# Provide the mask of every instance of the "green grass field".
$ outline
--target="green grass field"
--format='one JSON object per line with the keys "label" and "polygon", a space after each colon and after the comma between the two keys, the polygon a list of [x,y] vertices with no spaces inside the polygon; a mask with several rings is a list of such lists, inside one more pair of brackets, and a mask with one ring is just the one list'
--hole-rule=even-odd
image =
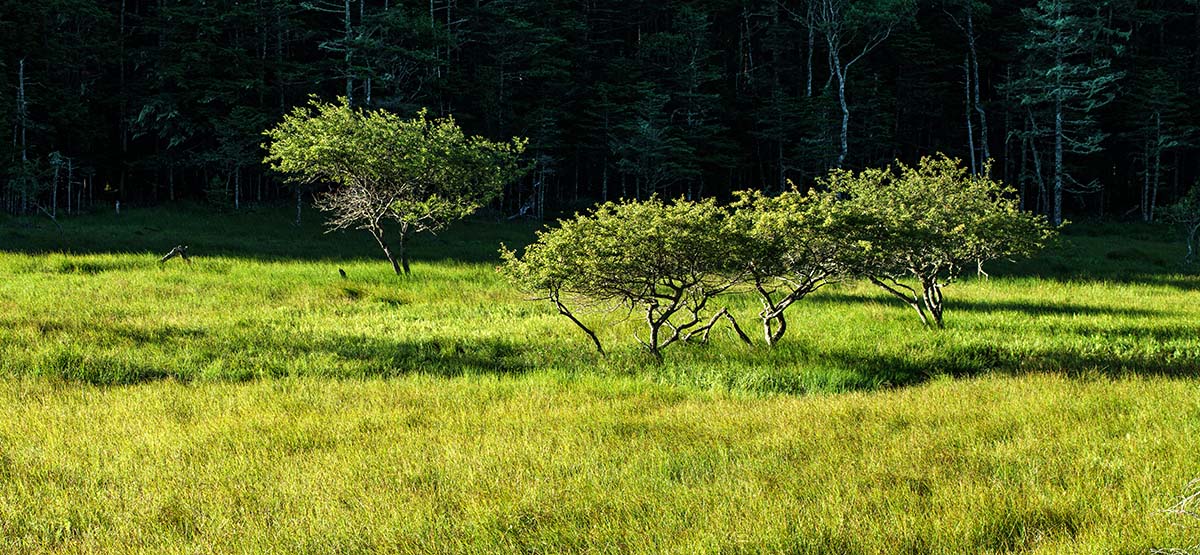
{"label": "green grass field", "polygon": [[[1200,543],[1200,527],[1165,513],[1200,471],[1200,277],[1177,263],[1183,249],[1166,228],[1079,225],[1038,260],[991,266],[992,280],[968,279],[947,289],[947,330],[924,331],[910,310],[863,283],[829,287],[791,309],[788,335],[777,349],[747,348],[723,328],[709,345],[672,347],[659,365],[631,338],[637,321],[620,313],[590,314],[611,354],[601,359],[568,321],[507,287],[494,272],[498,243],[521,244],[532,235],[532,225],[476,221],[417,243],[412,278],[395,277],[366,234],[322,234],[314,213],[303,228],[290,227],[285,209],[226,214],[186,208],[88,216],[53,225],[43,220],[0,221],[0,553],[495,553],[1006,553],[1139,553]],[[195,264],[157,264],[157,257],[179,242],[190,244]],[[727,299],[748,332],[754,329],[754,299]]]}

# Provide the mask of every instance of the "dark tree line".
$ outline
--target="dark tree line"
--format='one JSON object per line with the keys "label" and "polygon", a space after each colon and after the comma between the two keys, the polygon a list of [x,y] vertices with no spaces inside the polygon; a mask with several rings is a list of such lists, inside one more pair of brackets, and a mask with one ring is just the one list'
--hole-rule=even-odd
{"label": "dark tree line", "polygon": [[262,164],[261,133],[310,96],[347,98],[356,106],[389,109],[409,118],[424,106],[434,115],[453,115],[470,134],[529,137],[527,156],[538,163],[524,180],[508,189],[497,208],[534,215],[600,200],[662,196],[723,197],[748,186],[780,192],[789,180],[805,185],[834,167],[862,168],[942,151],[961,158],[978,172],[992,159],[991,174],[1017,187],[1024,207],[1050,216],[1155,218],[1155,209],[1182,197],[1199,176],[1200,3],[1195,0],[1039,0],[979,2],[972,0],[467,0],[108,0],[0,1],[0,114],[12,139],[0,141],[0,188],[5,211],[19,214],[72,212],[99,202],[156,203],[191,198],[229,206],[291,198]]}

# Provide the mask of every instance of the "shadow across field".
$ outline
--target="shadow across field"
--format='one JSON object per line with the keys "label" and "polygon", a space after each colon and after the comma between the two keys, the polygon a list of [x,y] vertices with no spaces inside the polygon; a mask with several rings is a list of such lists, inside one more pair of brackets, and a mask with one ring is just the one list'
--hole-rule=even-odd
{"label": "shadow across field", "polygon": [[1111,352],[1086,352],[1078,349],[1059,347],[1032,352],[1020,353],[994,346],[978,345],[958,345],[939,351],[931,351],[915,357],[869,350],[838,350],[813,354],[813,362],[854,370],[864,378],[863,383],[897,386],[916,385],[936,376],[968,377],[997,372],[1014,375],[1035,372],[1046,372],[1077,376],[1091,376],[1100,375],[1112,377],[1135,375],[1143,376],[1190,377],[1200,376],[1200,358],[1195,354],[1158,354],[1136,351],[1118,354]]}
{"label": "shadow across field", "polygon": [[392,377],[415,373],[449,377],[483,374],[518,375],[532,368],[522,346],[513,342],[490,338],[427,338],[412,339],[343,334],[307,335],[263,328],[251,330],[211,330],[166,326],[149,327],[115,323],[92,326],[47,320],[31,321],[7,320],[3,324],[19,331],[27,330],[40,338],[36,347],[0,362],[5,374],[32,374],[91,384],[118,385],[168,379],[184,381],[217,379],[235,381],[298,375],[343,378]]}
{"label": "shadow across field", "polygon": [[[1099,306],[1070,303],[1038,303],[1023,301],[993,300],[969,300],[957,299],[948,295],[945,302],[947,319],[952,319],[955,312],[999,313],[1006,312],[1017,312],[1032,316],[1043,316],[1104,315],[1128,317],[1153,317],[1165,315],[1163,311],[1150,308]],[[820,304],[854,304],[875,303],[904,306],[902,302],[881,292],[875,295],[831,291],[805,298],[805,303]]]}
{"label": "shadow across field", "polygon": [[[365,259],[387,262],[372,238],[364,231],[352,230],[329,232],[322,225],[322,214],[306,211],[301,227],[294,225],[292,208],[254,207],[233,214],[187,205],[174,208],[148,208],[127,210],[120,215],[100,213],[63,219],[60,228],[41,218],[0,219],[0,251],[28,254],[58,253],[99,255],[123,253],[148,253],[156,258],[179,244],[189,245],[191,255],[197,257],[226,257],[265,261],[339,261]],[[478,217],[456,224],[437,235],[424,234],[412,237],[408,246],[414,261],[492,262],[498,259],[498,250],[501,243],[519,247],[531,241],[538,226],[528,222],[507,222],[485,217]]]}

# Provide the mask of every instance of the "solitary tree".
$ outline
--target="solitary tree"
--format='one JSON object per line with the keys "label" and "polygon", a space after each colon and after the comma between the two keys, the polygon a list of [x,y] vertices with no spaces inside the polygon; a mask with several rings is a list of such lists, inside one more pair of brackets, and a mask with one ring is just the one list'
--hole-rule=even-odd
{"label": "solitary tree", "polygon": [[[870,169],[857,173],[835,169],[824,182],[831,192],[847,199],[845,208],[855,213],[859,219],[854,232],[862,248],[857,270],[873,283],[910,305],[925,325],[943,326],[943,288],[959,276],[964,267],[973,264],[980,268],[988,260],[1032,254],[1044,246],[1054,233],[1043,217],[1022,212],[1009,189],[987,177],[989,168],[974,176],[957,160],[941,156],[922,158],[915,168],[898,163],[896,168]],[[904,283],[905,278],[915,279],[915,286]]]}
{"label": "solitary tree", "polygon": [[[318,198],[317,207],[330,214],[327,223],[331,230],[352,228],[368,230],[398,273],[410,273],[406,242],[412,233],[439,231],[450,222],[469,215],[495,197],[505,183],[519,176],[522,170],[518,160],[526,141],[514,138],[511,143],[496,143],[480,137],[467,137],[452,119],[428,119],[425,110],[409,121],[383,110],[369,111],[351,108],[344,97],[336,105],[313,100],[306,106],[296,108],[277,126],[264,133],[269,138],[265,162],[297,183],[330,183],[332,188]],[[385,225],[389,221],[398,226],[398,252],[394,252],[385,237]]]}
{"label": "solitary tree", "polygon": [[[681,199],[669,204],[654,196],[649,200],[602,204],[594,212],[561,222],[560,228],[538,233],[538,239],[521,254],[503,248],[501,271],[523,289],[552,304],[590,337],[598,351],[604,352],[596,333],[580,320],[577,313],[588,308],[625,309],[644,313],[648,335],[634,337],[659,360],[666,346],[696,337],[706,339],[709,331],[722,317],[735,322],[725,309],[705,315],[712,299],[740,281],[742,274],[736,262],[736,234],[726,232],[727,212],[712,201],[694,202]],[[743,341],[750,341],[733,323]]]}

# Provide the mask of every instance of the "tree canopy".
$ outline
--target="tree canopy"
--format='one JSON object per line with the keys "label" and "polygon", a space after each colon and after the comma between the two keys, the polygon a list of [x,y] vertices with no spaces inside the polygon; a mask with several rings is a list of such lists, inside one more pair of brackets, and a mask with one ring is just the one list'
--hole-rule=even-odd
{"label": "tree canopy", "polygon": [[[598,351],[604,352],[596,333],[580,320],[579,312],[590,308],[606,310],[623,309],[639,314],[646,322],[646,336],[637,335],[637,341],[658,358],[665,347],[707,332],[727,311],[711,309],[712,299],[740,282],[745,271],[737,265],[738,236],[728,232],[728,212],[711,200],[697,202],[680,199],[669,203],[653,196],[649,200],[602,204],[590,213],[562,221],[559,227],[538,233],[538,239],[520,254],[504,248],[502,271],[521,288],[550,303],[590,336]],[[712,313],[705,324],[706,311]]]}
{"label": "tree canopy", "polygon": [[[860,171],[836,170],[821,182],[834,194],[846,198],[846,207],[860,219],[852,232],[861,246],[856,272],[913,307],[923,322],[943,326],[944,288],[972,264],[983,274],[982,265],[989,260],[1030,255],[1046,245],[1055,232],[1044,217],[1021,211],[1011,189],[982,174],[973,174],[958,160],[940,155],[923,158],[914,166],[898,163],[891,167]],[[906,277],[915,280],[915,286],[905,282]]]}
{"label": "tree canopy", "polygon": [[[385,110],[368,111],[351,107],[344,97],[336,105],[315,100],[289,114],[278,125],[266,131],[265,162],[297,183],[326,183],[334,185],[318,199],[318,207],[329,214],[328,224],[331,229],[362,229],[371,233],[397,272],[410,273],[405,243],[412,233],[435,232],[452,221],[469,215],[495,198],[505,183],[519,176],[523,169],[518,160],[526,141],[514,138],[510,143],[499,143],[477,136],[467,137],[452,118],[429,119],[425,110],[408,120]],[[385,222],[393,222],[398,229],[399,254],[394,254],[385,236]]]}

